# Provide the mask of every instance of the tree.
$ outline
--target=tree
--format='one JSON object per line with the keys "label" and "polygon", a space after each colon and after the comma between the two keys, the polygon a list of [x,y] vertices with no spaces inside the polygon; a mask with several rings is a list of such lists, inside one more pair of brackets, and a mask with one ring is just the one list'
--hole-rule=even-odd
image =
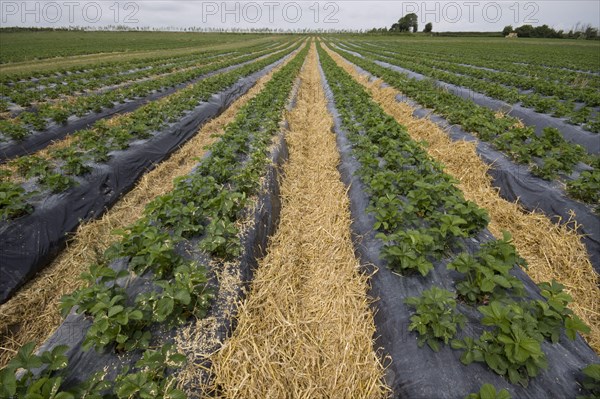
{"label": "tree", "polygon": [[504,28],[502,32],[503,36],[508,36],[512,31],[513,33],[513,27],[510,25],[509,25],[505,27]]}
{"label": "tree", "polygon": [[531,37],[531,33],[532,34],[534,29],[532,25],[523,25],[515,29],[518,35],[518,37]]}
{"label": "tree", "polygon": [[418,28],[418,18],[416,14],[414,13],[410,13],[408,14],[407,14],[398,21],[398,31],[403,32],[408,32],[412,27],[413,31],[413,32],[417,32]]}
{"label": "tree", "polygon": [[431,22],[430,22],[426,24],[424,29],[423,32],[428,33],[432,32],[432,27],[433,27]]}

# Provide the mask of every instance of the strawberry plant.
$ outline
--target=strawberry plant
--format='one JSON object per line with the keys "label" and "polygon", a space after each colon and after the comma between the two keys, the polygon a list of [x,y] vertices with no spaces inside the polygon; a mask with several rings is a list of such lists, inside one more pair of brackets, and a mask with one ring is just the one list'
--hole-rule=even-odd
{"label": "strawberry plant", "polygon": [[433,268],[433,264],[427,259],[426,255],[434,244],[434,238],[426,232],[423,228],[422,230],[406,230],[408,231],[399,230],[395,233],[387,235],[381,233],[376,236],[386,243],[385,247],[381,250],[381,257],[387,261],[390,268],[398,271],[416,269],[424,276],[428,274]]}
{"label": "strawberry plant", "polygon": [[515,302],[504,306],[497,301],[493,301],[487,306],[481,306],[477,309],[484,315],[481,322],[484,326],[491,326],[493,330],[486,330],[475,340],[469,337],[459,340],[452,341],[452,348],[457,349],[464,349],[461,360],[465,365],[475,362],[485,362],[492,370],[501,375],[506,376],[511,383],[527,386],[529,378],[534,377],[543,369],[547,367],[546,357],[541,348],[542,336],[536,329],[537,324],[535,318]]}
{"label": "strawberry plant", "polygon": [[572,297],[565,292],[563,285],[553,280],[551,283],[545,282],[538,284],[541,294],[546,300],[538,300],[530,302],[529,311],[535,316],[538,321],[538,329],[542,335],[550,339],[552,343],[557,343],[560,338],[560,333],[564,330],[569,339],[575,340],[577,332],[590,333],[590,328],[566,306],[572,301]]}
{"label": "strawberry plant", "polygon": [[0,181],[0,219],[12,219],[31,213],[33,210],[33,206],[27,203],[27,199],[30,195],[20,185],[7,181]]}
{"label": "strawberry plant", "polygon": [[592,364],[582,369],[584,376],[583,383],[583,387],[586,392],[586,396],[578,396],[577,399],[596,399],[600,397],[600,364]]}
{"label": "strawberry plant", "polygon": [[457,291],[461,297],[471,303],[481,303],[492,297],[502,296],[507,289],[513,289],[518,293],[522,291],[523,285],[521,281],[508,272],[516,265],[526,266],[526,262],[516,252],[511,243],[511,235],[507,232],[503,232],[503,239],[489,242],[483,245],[481,249],[473,256],[466,253],[461,254],[446,267],[451,270],[455,270],[465,275],[465,279],[456,284]]}
{"label": "strawberry plant", "polygon": [[0,133],[6,137],[13,140],[22,140],[29,135],[28,130],[24,127],[11,121],[7,120],[0,120]]}
{"label": "strawberry plant", "polygon": [[174,252],[174,241],[168,232],[164,232],[157,226],[147,225],[145,219],[142,219],[127,230],[116,230],[114,233],[121,236],[122,240],[110,247],[107,251],[106,256],[110,259],[114,259],[122,257],[130,257],[129,266],[132,271],[139,275],[143,275],[149,268],[159,278],[171,275],[172,270],[176,267],[184,264],[184,260]]}
{"label": "strawberry plant", "polygon": [[574,198],[593,204],[596,204],[597,213],[600,213],[600,169],[597,168],[592,171],[586,171],[582,172],[579,178],[566,184],[568,191]]}
{"label": "strawberry plant", "polygon": [[446,344],[456,335],[458,328],[463,328],[465,321],[465,317],[456,311],[456,302],[454,298],[454,294],[438,287],[432,287],[431,289],[423,291],[420,297],[411,297],[406,299],[405,303],[415,309],[413,316],[411,316],[411,323],[408,330],[418,332],[418,344],[421,348],[426,342],[432,350],[436,352],[440,350],[440,341]]}
{"label": "strawberry plant", "polygon": [[505,389],[498,391],[496,389],[493,385],[489,384],[483,384],[479,392],[470,394],[465,397],[465,399],[511,399],[512,397],[509,392]]}
{"label": "strawberry plant", "polygon": [[172,377],[168,376],[172,370],[180,368],[185,364],[187,358],[183,355],[175,352],[172,344],[161,346],[160,350],[149,350],[145,351],[142,357],[135,365],[137,371],[133,372],[126,368],[118,375],[115,381],[114,391],[118,399],[185,399],[186,397],[184,393],[176,388],[177,381]]}
{"label": "strawberry plant", "polygon": [[39,180],[40,184],[44,187],[49,189],[53,193],[58,193],[62,192],[75,185],[75,181],[71,179],[71,178],[60,173],[53,173],[49,172],[41,176]]}
{"label": "strawberry plant", "polygon": [[[39,355],[34,354],[35,343],[31,342],[22,346],[17,354],[0,373],[0,397],[5,398],[33,398],[56,399],[74,399],[76,393],[82,394],[86,391],[94,390],[98,392],[108,388],[108,384],[102,381],[99,375],[95,375],[83,385],[72,392],[60,389],[65,377],[60,374],[67,366],[67,359],[65,353],[69,347],[62,345],[54,348]],[[100,398],[100,396],[88,396],[92,398]]]}
{"label": "strawberry plant", "polygon": [[17,172],[24,178],[30,178],[42,176],[48,173],[50,169],[50,164],[48,160],[44,158],[37,156],[27,156],[25,157],[20,157],[10,162],[10,165],[16,168]]}
{"label": "strawberry plant", "polygon": [[154,282],[158,287],[163,288],[161,292],[154,291],[140,296],[136,299],[136,303],[146,312],[152,315],[152,321],[160,323],[168,323],[171,325],[179,325],[186,321],[191,315],[200,318],[205,317],[211,301],[214,296],[210,290],[206,288],[207,280],[206,272],[204,268],[193,264],[180,266],[174,271],[174,276],[173,281],[164,280]]}

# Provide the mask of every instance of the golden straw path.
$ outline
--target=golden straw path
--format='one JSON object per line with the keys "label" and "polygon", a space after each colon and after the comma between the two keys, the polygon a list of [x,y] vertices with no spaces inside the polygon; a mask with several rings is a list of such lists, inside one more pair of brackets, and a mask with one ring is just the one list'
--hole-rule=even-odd
{"label": "golden straw path", "polygon": [[216,384],[225,398],[381,398],[388,392],[382,384],[383,369],[373,349],[374,324],[367,296],[367,277],[359,273],[351,239],[349,201],[337,168],[340,161],[332,128],[333,121],[326,107],[327,102],[321,83],[314,43],[300,76],[301,80],[297,104],[288,116],[290,126],[286,138],[289,146],[290,160],[283,168],[281,220],[278,231],[272,239],[267,256],[261,261],[246,302],[240,305],[238,325],[233,335],[212,358]]}
{"label": "golden straw path", "polygon": [[262,78],[243,96],[238,99],[223,113],[218,117],[204,125],[194,137],[154,169],[143,176],[135,188],[127,194],[100,219],[81,225],[68,246],[54,262],[46,268],[33,280],[26,285],[10,300],[0,306],[0,367],[6,365],[20,347],[27,342],[34,341],[40,344],[56,329],[62,320],[58,307],[62,296],[72,292],[84,283],[78,276],[92,263],[98,260],[102,254],[115,239],[111,232],[116,229],[125,227],[141,217],[145,206],[156,197],[172,190],[174,178],[188,174],[197,163],[197,158],[203,155],[207,146],[216,141],[226,125],[233,120],[239,109],[258,94],[276,71],[289,62],[290,58]]}
{"label": "golden straw path", "polygon": [[413,139],[426,141],[428,145],[426,149],[430,156],[445,165],[445,172],[457,179],[466,199],[473,201],[488,212],[491,219],[488,229],[497,237],[501,237],[502,230],[508,231],[512,234],[515,246],[521,256],[527,260],[530,269],[524,271],[537,283],[554,279],[564,285],[573,298],[570,308],[591,328],[591,333],[584,337],[596,352],[600,354],[600,293],[598,276],[590,263],[586,250],[577,233],[568,227],[558,225],[541,213],[532,213],[525,210],[517,203],[510,202],[500,197],[498,190],[493,186],[491,177],[487,172],[490,167],[481,160],[476,152],[476,144],[464,141],[452,142],[445,131],[428,119],[419,119],[412,116],[414,109],[407,104],[396,101],[398,91],[391,87],[381,88],[381,79],[370,82],[368,76],[359,74],[350,63],[334,52],[326,48],[337,64],[368,90],[373,99],[390,115],[406,128]]}

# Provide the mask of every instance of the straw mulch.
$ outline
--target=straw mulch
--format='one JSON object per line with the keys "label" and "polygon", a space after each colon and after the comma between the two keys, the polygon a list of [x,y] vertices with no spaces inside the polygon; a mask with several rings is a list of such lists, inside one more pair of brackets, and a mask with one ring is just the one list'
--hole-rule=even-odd
{"label": "straw mulch", "polygon": [[166,160],[144,175],[135,188],[127,194],[100,219],[81,225],[68,246],[53,263],[46,268],[33,280],[22,288],[11,300],[0,306],[0,367],[6,365],[20,347],[29,341],[43,342],[58,327],[62,320],[58,310],[61,297],[72,292],[83,284],[79,276],[91,263],[95,262],[115,239],[110,233],[115,229],[125,227],[141,217],[146,204],[155,198],[172,190],[174,178],[188,174],[197,163],[197,158],[203,156],[205,147],[216,141],[226,125],[233,120],[239,109],[259,93],[281,65],[263,77],[243,96],[236,101],[221,115],[204,125],[195,136]]}
{"label": "straw mulch", "polygon": [[287,137],[291,160],[284,167],[285,178],[282,183],[282,206],[279,230],[272,239],[267,256],[261,261],[246,302],[240,305],[237,327],[233,335],[212,358],[216,384],[223,396],[229,398],[380,398],[388,392],[382,384],[383,369],[373,348],[374,325],[367,295],[367,278],[358,272],[359,263],[354,256],[350,230],[349,200],[337,169],[340,160],[334,136],[331,132],[333,121],[326,108],[326,99],[321,84],[314,44],[303,70],[297,104],[288,117],[290,128]]}
{"label": "straw mulch", "polygon": [[359,82],[368,89],[373,98],[392,116],[401,124],[407,128],[409,134],[416,140],[425,140],[428,144],[427,151],[432,157],[445,165],[445,171],[460,182],[459,186],[466,197],[488,211],[491,218],[489,229],[496,237],[501,236],[502,230],[510,231],[514,240],[514,244],[521,256],[527,260],[529,268],[526,272],[536,282],[556,280],[565,285],[566,289],[573,298],[570,308],[589,325],[592,331],[584,337],[596,352],[600,354],[600,298],[599,279],[589,260],[586,250],[572,222],[569,227],[555,223],[543,214],[525,211],[518,203],[509,202],[501,198],[488,173],[489,166],[478,157],[475,144],[464,141],[452,142],[447,133],[434,123],[427,119],[419,119],[412,116],[413,110],[408,104],[398,102],[395,97],[400,93],[392,88],[381,88],[381,80],[370,82],[367,76],[359,74],[350,64],[335,53],[330,52],[338,64],[348,72]]}

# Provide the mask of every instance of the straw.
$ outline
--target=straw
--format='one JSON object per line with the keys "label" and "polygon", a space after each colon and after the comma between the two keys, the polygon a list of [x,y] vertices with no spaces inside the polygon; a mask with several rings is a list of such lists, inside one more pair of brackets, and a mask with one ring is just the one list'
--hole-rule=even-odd
{"label": "straw", "polygon": [[373,348],[375,329],[367,295],[367,277],[358,273],[359,263],[354,256],[350,230],[349,201],[337,168],[340,161],[332,128],[332,117],[328,112],[317,66],[316,50],[314,44],[300,76],[301,83],[296,106],[287,117],[290,127],[286,136],[291,160],[284,167],[284,178],[281,186],[282,206],[279,230],[271,240],[266,257],[261,260],[247,300],[239,308],[238,325],[233,335],[212,358],[216,385],[220,394],[228,398],[380,398],[388,393],[382,382],[383,368]]}
{"label": "straw", "polygon": [[10,300],[0,306],[0,367],[6,365],[20,347],[27,342],[35,341],[40,345],[59,326],[62,320],[58,310],[61,297],[72,292],[84,283],[78,276],[86,270],[89,265],[99,259],[101,255],[115,239],[110,232],[115,229],[125,227],[141,217],[145,206],[156,197],[172,190],[174,178],[188,174],[197,163],[196,159],[204,154],[205,147],[216,141],[226,125],[233,120],[239,109],[262,90],[273,74],[290,60],[289,59],[259,80],[248,92],[237,100],[220,116],[205,124],[194,137],[142,178],[135,187],[99,219],[81,225],[62,253],[34,279],[17,292]]}
{"label": "straw", "polygon": [[586,249],[574,223],[570,222],[562,225],[553,221],[541,213],[529,212],[517,203],[508,201],[500,197],[498,189],[493,186],[491,176],[487,173],[490,166],[483,162],[476,153],[476,144],[464,141],[452,142],[445,131],[429,119],[419,119],[412,116],[414,109],[404,102],[398,102],[395,97],[400,93],[391,87],[381,88],[381,80],[370,82],[366,75],[360,75],[351,64],[335,53],[328,51],[335,61],[368,90],[375,101],[381,105],[384,110],[406,128],[413,139],[427,141],[427,151],[431,157],[445,165],[445,172],[457,179],[466,199],[471,200],[488,212],[491,218],[489,229],[496,237],[502,237],[502,230],[509,231],[513,235],[514,244],[519,253],[529,263],[529,269],[524,271],[537,283],[554,279],[566,286],[565,290],[574,298],[570,307],[591,329],[591,333],[583,336],[596,352],[600,354],[600,299],[599,278],[589,260]]}

